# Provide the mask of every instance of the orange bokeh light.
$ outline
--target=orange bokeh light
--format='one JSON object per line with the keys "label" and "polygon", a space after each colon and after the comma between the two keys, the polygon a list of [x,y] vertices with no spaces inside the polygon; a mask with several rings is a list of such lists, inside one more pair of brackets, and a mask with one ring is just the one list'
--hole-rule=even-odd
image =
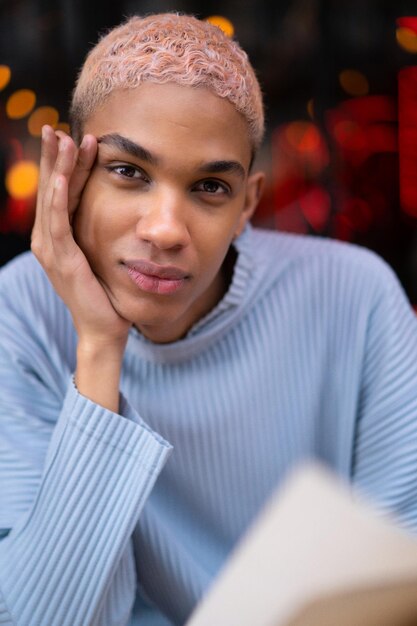
{"label": "orange bokeh light", "polygon": [[47,106],[43,106],[33,111],[29,118],[28,123],[28,128],[29,132],[32,136],[39,137],[41,136],[42,128],[43,125],[47,124],[55,128],[57,125],[59,118],[59,112],[55,108]]}
{"label": "orange bokeh light", "polygon": [[207,21],[214,25],[218,27],[229,37],[233,37],[234,33],[234,27],[231,21],[223,16],[217,15],[213,15],[206,18],[206,22]]}
{"label": "orange bokeh light", "polygon": [[404,27],[400,27],[396,29],[396,39],[399,46],[408,52],[413,53],[417,53],[417,35],[415,31],[410,28]]}
{"label": "orange bokeh light", "polygon": [[306,109],[308,114],[311,119],[314,119],[315,115],[314,108],[314,100],[312,97],[307,103]]}
{"label": "orange bokeh light", "polygon": [[38,166],[35,162],[27,160],[22,160],[14,164],[8,171],[6,175],[5,185],[7,190],[11,197],[18,200],[27,199],[31,197],[36,193],[38,184],[39,172]]}
{"label": "orange bokeh light", "polygon": [[2,90],[9,84],[11,77],[11,71],[9,67],[5,65],[0,65],[0,90]]}
{"label": "orange bokeh light", "polygon": [[6,105],[6,112],[9,118],[14,119],[20,119],[28,115],[33,109],[36,103],[36,95],[32,90],[26,89],[22,89],[13,93],[9,98]]}
{"label": "orange bokeh light", "polygon": [[60,130],[64,132],[69,135],[70,133],[70,125],[66,122],[60,122],[55,126],[55,130]]}
{"label": "orange bokeh light", "polygon": [[346,69],[341,71],[339,75],[339,81],[341,86],[348,95],[352,96],[363,96],[369,94],[369,84],[368,80],[364,74],[356,70]]}

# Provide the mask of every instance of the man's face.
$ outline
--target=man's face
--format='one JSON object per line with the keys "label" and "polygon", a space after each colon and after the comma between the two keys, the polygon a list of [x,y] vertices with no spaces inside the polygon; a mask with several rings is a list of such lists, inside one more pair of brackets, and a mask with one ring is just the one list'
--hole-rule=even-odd
{"label": "man's face", "polygon": [[114,91],[103,107],[94,113],[86,124],[84,132],[92,134],[99,140],[98,157],[84,191],[74,224],[75,237],[118,313],[133,323],[146,337],[156,342],[173,341],[183,336],[189,328],[218,302],[226,288],[221,267],[231,242],[242,230],[257,204],[263,174],[247,175],[251,154],[246,122],[230,103],[205,89],[179,86],[171,83],[162,85],[147,83],[134,90]]}

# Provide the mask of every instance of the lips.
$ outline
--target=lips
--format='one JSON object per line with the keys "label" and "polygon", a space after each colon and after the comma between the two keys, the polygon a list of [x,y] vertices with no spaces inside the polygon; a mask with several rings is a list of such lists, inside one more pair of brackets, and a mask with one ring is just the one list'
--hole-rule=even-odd
{"label": "lips", "polygon": [[181,280],[186,278],[190,275],[181,269],[174,266],[156,264],[149,261],[141,260],[137,260],[133,261],[126,261],[125,264],[127,268],[148,276],[168,280]]}
{"label": "lips", "polygon": [[190,275],[180,268],[173,266],[156,264],[149,261],[141,260],[129,260],[123,263],[126,266],[129,277],[141,290],[162,295],[169,295],[174,293],[181,289],[185,284]]}

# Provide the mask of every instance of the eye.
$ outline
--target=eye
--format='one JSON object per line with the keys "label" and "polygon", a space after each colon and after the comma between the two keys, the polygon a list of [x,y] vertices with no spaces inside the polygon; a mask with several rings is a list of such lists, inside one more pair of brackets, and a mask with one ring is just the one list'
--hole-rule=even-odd
{"label": "eye", "polygon": [[120,177],[120,178],[127,179],[143,180],[146,181],[148,180],[142,171],[136,167],[132,165],[126,164],[120,164],[118,165],[112,165],[107,168],[109,171],[114,173]]}
{"label": "eye", "polygon": [[229,194],[230,190],[229,190],[228,186],[221,182],[213,179],[209,179],[202,181],[196,185],[195,190],[197,191],[206,193],[212,195],[216,195]]}

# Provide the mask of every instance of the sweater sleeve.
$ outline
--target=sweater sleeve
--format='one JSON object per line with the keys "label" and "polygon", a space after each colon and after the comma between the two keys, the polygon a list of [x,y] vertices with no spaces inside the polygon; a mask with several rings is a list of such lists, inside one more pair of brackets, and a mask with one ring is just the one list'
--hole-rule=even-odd
{"label": "sweater sleeve", "polygon": [[168,456],[171,446],[148,427],[122,396],[119,415],[109,411],[80,395],[70,378],[64,399],[46,383],[47,353],[41,359],[36,340],[25,332],[25,323],[6,308],[3,301],[0,308],[0,623],[9,626],[107,626],[127,623],[134,599],[136,582],[131,536],[145,502]]}
{"label": "sweater sleeve", "polygon": [[354,451],[353,478],[357,487],[379,507],[394,514],[403,526],[416,533],[417,529],[417,320],[396,278],[388,267],[379,282],[368,324],[362,376],[362,385],[359,403],[359,418],[357,424]]}

